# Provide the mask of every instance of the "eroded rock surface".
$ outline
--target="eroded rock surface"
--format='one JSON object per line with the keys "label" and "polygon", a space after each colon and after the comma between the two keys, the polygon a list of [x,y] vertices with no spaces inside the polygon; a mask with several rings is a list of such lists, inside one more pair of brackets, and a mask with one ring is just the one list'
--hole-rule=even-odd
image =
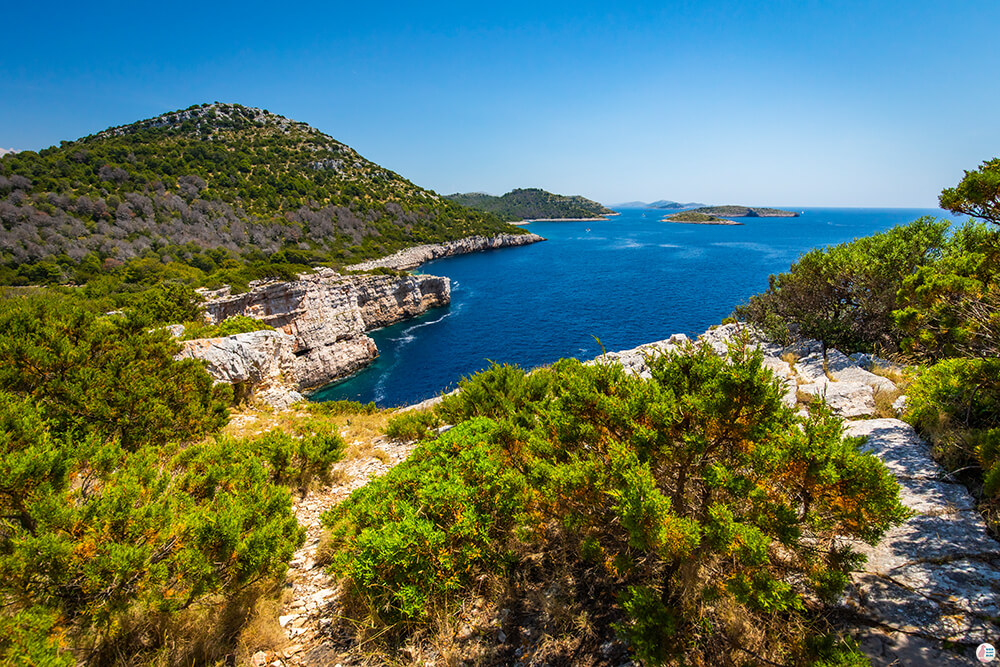
{"label": "eroded rock surface", "polygon": [[378,356],[377,347],[365,332],[416,316],[433,307],[450,304],[450,279],[436,276],[342,275],[329,269],[320,269],[316,273],[302,276],[297,280],[255,283],[245,294],[232,295],[226,290],[208,294],[205,310],[212,323],[237,315],[245,315],[259,319],[292,337],[294,343],[290,375],[299,390],[312,389],[349,375],[364,367]]}
{"label": "eroded rock surface", "polygon": [[178,358],[191,358],[205,360],[208,372],[215,381],[245,386],[251,397],[280,409],[302,399],[302,395],[295,390],[296,385],[293,374],[295,341],[293,337],[282,332],[265,330],[222,337],[184,341]]}

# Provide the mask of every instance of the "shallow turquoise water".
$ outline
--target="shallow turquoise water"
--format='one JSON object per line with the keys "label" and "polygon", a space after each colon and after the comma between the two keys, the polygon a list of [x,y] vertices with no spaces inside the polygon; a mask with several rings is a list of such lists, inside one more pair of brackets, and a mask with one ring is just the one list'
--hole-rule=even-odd
{"label": "shallow turquoise water", "polygon": [[452,305],[371,334],[381,352],[378,360],[358,375],[314,393],[314,400],[352,399],[392,406],[417,402],[453,388],[460,377],[482,370],[492,362],[515,363],[527,368],[550,363],[562,357],[591,358],[601,353],[595,337],[609,350],[627,349],[677,333],[698,334],[730,314],[734,306],[767,287],[768,274],[784,271],[806,250],[871,234],[925,215],[947,217],[941,210],[897,209],[831,209],[805,208],[800,218],[750,218],[741,226],[686,225],[660,222],[663,212],[628,210],[607,221],[533,223],[527,228],[549,239],[541,243],[438,260],[421,266],[420,271],[452,278]]}

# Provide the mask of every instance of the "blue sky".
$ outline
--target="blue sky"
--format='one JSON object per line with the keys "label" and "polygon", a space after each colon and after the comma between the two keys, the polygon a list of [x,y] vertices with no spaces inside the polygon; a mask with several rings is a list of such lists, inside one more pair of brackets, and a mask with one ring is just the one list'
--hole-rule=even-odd
{"label": "blue sky", "polygon": [[283,3],[14,3],[6,8],[0,63],[0,148],[35,149],[192,104],[216,100],[262,107],[314,126],[419,184],[442,193],[477,190],[499,194],[515,187],[537,187],[606,201],[670,199],[757,205],[935,206],[937,193],[984,160],[1000,155],[1000,85],[1000,4],[995,0],[948,2],[795,1],[604,3]]}

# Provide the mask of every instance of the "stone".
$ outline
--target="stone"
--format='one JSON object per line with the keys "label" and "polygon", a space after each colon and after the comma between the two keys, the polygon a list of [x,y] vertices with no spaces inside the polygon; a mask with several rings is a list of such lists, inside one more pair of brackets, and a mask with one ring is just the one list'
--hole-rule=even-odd
{"label": "stone", "polygon": [[357,371],[375,359],[378,353],[375,343],[364,333],[423,313],[429,308],[448,305],[450,301],[450,282],[448,278],[434,276],[342,275],[328,268],[319,268],[315,273],[301,275],[296,281],[256,281],[245,294],[233,295],[226,290],[209,294],[204,307],[208,319],[214,323],[238,314],[259,319],[293,338],[290,376],[299,391],[316,388]]}
{"label": "stone", "polygon": [[251,664],[255,667],[263,667],[267,663],[268,653],[264,651],[257,651],[251,658]]}
{"label": "stone", "polygon": [[834,412],[844,417],[851,417],[870,416],[876,411],[872,387],[866,384],[850,382],[832,382],[821,380],[814,383],[799,386],[799,391],[816,396],[825,401]]}
{"label": "stone", "polygon": [[250,390],[250,396],[279,409],[283,409],[303,398],[294,388],[291,378],[294,364],[294,338],[282,332],[264,330],[221,337],[184,341],[178,359],[192,358],[204,361],[208,372],[214,381],[243,385]]}
{"label": "stone", "polygon": [[292,614],[290,615],[285,615],[279,616],[279,625],[283,628],[287,626],[288,624],[299,616],[298,614]]}

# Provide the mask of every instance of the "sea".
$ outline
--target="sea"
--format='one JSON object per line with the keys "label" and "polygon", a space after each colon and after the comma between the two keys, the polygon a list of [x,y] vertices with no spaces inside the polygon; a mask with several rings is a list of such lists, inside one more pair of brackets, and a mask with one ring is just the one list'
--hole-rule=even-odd
{"label": "sea", "polygon": [[590,359],[606,351],[627,349],[682,333],[694,337],[731,314],[735,306],[767,288],[769,275],[785,271],[806,251],[879,232],[926,215],[956,220],[940,209],[784,208],[802,214],[794,218],[735,218],[741,226],[679,224],[661,221],[669,211],[625,209],[607,220],[536,222],[525,227],[546,238],[545,242],[436,260],[421,266],[416,272],[450,277],[452,284],[451,306],[429,310],[423,316],[369,333],[380,350],[379,359],[358,374],[313,393],[310,398],[317,401],[348,399],[388,407],[412,404],[455,388],[459,379],[498,363],[515,364],[527,370],[567,357]]}

